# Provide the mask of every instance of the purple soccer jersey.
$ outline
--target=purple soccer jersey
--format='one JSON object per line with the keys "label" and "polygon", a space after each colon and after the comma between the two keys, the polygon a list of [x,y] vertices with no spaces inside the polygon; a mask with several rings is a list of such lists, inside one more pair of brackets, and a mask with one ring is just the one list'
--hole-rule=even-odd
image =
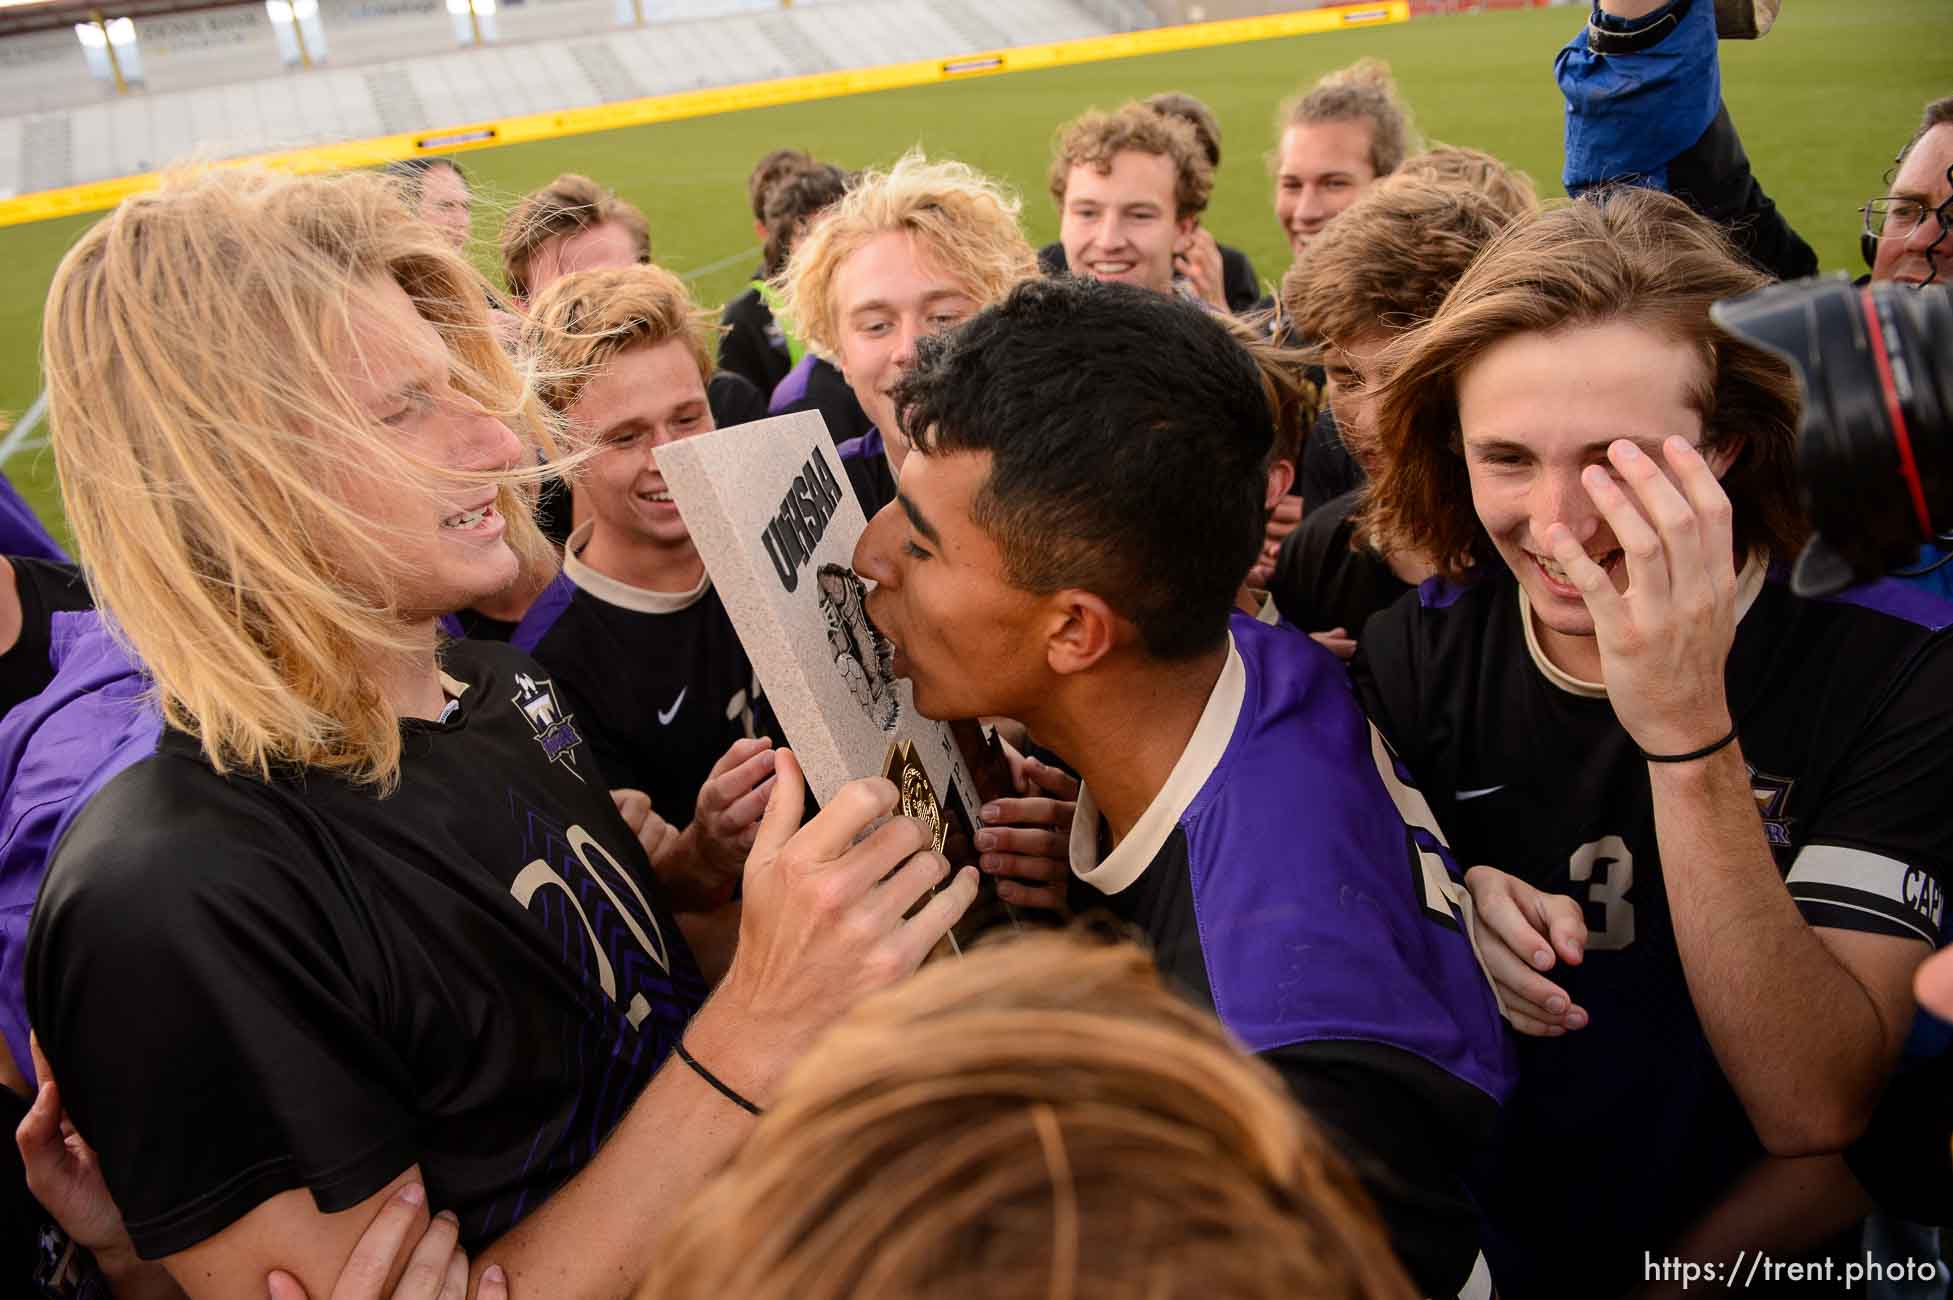
{"label": "purple soccer jersey", "polygon": [[31,1078],[23,965],[30,915],[49,859],[62,831],[91,793],[126,766],[153,751],[161,729],[161,716],[145,697],[148,679],[94,611],[53,614],[50,655],[56,676],[42,694],[15,707],[0,724],[0,1031],[24,1074]]}
{"label": "purple soccer jersey", "polygon": [[1160,791],[1126,836],[1108,851],[1091,789],[1081,791],[1071,846],[1074,910],[1106,910],[1143,934],[1164,974],[1278,1070],[1294,1094],[1346,1151],[1374,1198],[1400,1258],[1425,1294],[1456,1294],[1478,1258],[1478,1219],[1466,1190],[1469,1173],[1485,1156],[1513,1076],[1510,1045],[1487,977],[1471,946],[1469,897],[1419,793],[1402,778],[1380,736],[1365,722],[1340,661],[1289,625],[1269,626],[1236,614],[1229,653],[1192,736]]}
{"label": "purple soccer jersey", "polygon": [[[1113,895],[1150,873],[1185,869],[1199,953],[1215,1012],[1246,1045],[1257,1052],[1325,1039],[1371,1042],[1409,1051],[1497,1100],[1513,1081],[1509,1046],[1494,996],[1466,933],[1457,868],[1429,826],[1407,826],[1402,804],[1416,801],[1362,715],[1339,661],[1290,627],[1270,627],[1240,614],[1232,619],[1233,652],[1191,742],[1164,789],[1126,841],[1094,866],[1082,841],[1096,832],[1096,809],[1086,791],[1074,833],[1073,861],[1084,884]],[[1151,934],[1163,953],[1184,946],[1186,935]]]}
{"label": "purple soccer jersey", "polygon": [[71,562],[70,558],[48,532],[38,516],[5,475],[0,475],[0,555],[37,557],[63,563]]}

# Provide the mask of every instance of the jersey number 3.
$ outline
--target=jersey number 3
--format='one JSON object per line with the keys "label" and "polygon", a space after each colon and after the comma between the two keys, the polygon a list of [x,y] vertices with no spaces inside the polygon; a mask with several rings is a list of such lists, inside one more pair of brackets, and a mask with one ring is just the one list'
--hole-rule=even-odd
{"label": "jersey number 3", "polygon": [[[1569,861],[1569,876],[1574,883],[1586,883],[1589,933],[1585,946],[1591,949],[1615,950],[1627,948],[1635,938],[1634,906],[1624,897],[1633,884],[1633,856],[1620,836],[1610,835],[1579,847]],[[1592,908],[1600,908],[1600,927],[1593,926]]]}

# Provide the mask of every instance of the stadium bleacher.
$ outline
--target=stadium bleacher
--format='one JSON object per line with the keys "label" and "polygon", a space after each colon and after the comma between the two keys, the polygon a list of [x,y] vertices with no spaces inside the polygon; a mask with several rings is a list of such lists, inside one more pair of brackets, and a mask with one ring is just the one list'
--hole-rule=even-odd
{"label": "stadium bleacher", "polygon": [[455,48],[448,12],[432,0],[340,0],[320,6],[331,55],[323,66],[279,72],[270,24],[261,5],[136,20],[143,51],[144,86],[121,95],[88,73],[75,37],[65,30],[0,37],[0,70],[33,67],[35,75],[0,77],[0,198],[143,172],[182,158],[222,158],[611,102],[643,96],[1103,34],[1132,25],[1134,9],[1068,0],[995,0],[978,8],[950,0],[833,0],[782,7],[776,0],[643,0],[645,26],[616,27],[616,0],[531,0],[497,10],[498,43]]}

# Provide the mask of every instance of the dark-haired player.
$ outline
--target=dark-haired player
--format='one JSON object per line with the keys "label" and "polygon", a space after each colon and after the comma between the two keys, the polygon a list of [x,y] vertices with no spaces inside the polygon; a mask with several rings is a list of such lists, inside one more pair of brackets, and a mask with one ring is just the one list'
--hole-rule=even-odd
{"label": "dark-haired player", "polygon": [[845,193],[847,175],[837,166],[810,162],[774,178],[757,208],[762,214],[763,258],[748,288],[725,305],[717,354],[719,369],[741,375],[770,397],[805,354],[804,344],[775,313],[778,294],[769,282],[783,270],[794,245],[814,220]]}
{"label": "dark-haired player", "polygon": [[1170,295],[1070,278],[1028,282],[948,336],[925,344],[898,395],[913,442],[896,501],[875,517],[856,551],[856,568],[875,584],[868,612],[895,647],[895,670],[911,679],[917,708],[929,717],[1013,716],[1084,779],[1069,844],[1074,909],[1108,910],[1149,937],[1160,964],[1270,1063],[1353,1154],[1410,1270],[1428,1295],[1455,1295],[1474,1265],[1477,1228],[1461,1177],[1488,1137],[1509,1076],[1504,1026],[1453,901],[1464,893],[1432,839],[1407,827],[1393,800],[1391,773],[1336,660],[1299,633],[1229,612],[1263,534],[1273,422],[1255,361],[1210,312]]}
{"label": "dark-haired player", "polygon": [[[499,245],[510,295],[522,302],[532,302],[560,277],[581,270],[597,270],[651,264],[652,250],[648,221],[639,207],[588,177],[568,172],[524,198],[506,218]],[[762,418],[767,410],[765,393],[740,374],[720,370],[710,377],[708,395],[716,422],[721,428]]]}
{"label": "dark-haired player", "polygon": [[[1864,1214],[1850,1190],[1820,1200],[1807,1221],[1788,1159],[1841,1152],[1865,1130],[1913,1023],[1912,972],[1940,938],[1950,870],[1945,794],[1953,787],[1953,609],[1888,582],[1820,602],[1792,595],[1781,569],[1806,532],[1792,468],[1800,403],[1788,365],[1711,324],[1711,302],[1764,284],[1706,221],[1669,196],[1631,189],[1543,216],[1496,241],[1406,345],[1377,405],[1377,429],[1393,451],[1375,493],[1378,527],[1429,555],[1442,575],[1370,621],[1355,666],[1366,705],[1432,803],[1469,877],[1488,964],[1522,1039],[1520,1083],[1504,1114],[1499,1170],[1483,1196],[1495,1280],[1509,1296],[1618,1295],[1647,1280],[1645,1260],[1681,1252],[1724,1265],[1744,1249],[1793,1256]],[[1720,1212],[1729,1197],[1755,1197],[1747,1224]]]}

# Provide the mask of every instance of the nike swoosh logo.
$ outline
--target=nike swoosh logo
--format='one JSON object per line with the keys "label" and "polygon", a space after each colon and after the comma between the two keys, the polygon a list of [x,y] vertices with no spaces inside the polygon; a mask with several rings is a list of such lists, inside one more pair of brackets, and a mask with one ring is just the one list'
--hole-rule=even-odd
{"label": "nike swoosh logo", "polygon": [[1458,791],[1455,796],[1455,800],[1461,802],[1480,798],[1494,794],[1506,788],[1503,784],[1480,789]]}
{"label": "nike swoosh logo", "polygon": [[668,710],[657,711],[658,720],[661,726],[669,724],[677,714],[688,690],[688,686],[681,689],[680,693]]}

